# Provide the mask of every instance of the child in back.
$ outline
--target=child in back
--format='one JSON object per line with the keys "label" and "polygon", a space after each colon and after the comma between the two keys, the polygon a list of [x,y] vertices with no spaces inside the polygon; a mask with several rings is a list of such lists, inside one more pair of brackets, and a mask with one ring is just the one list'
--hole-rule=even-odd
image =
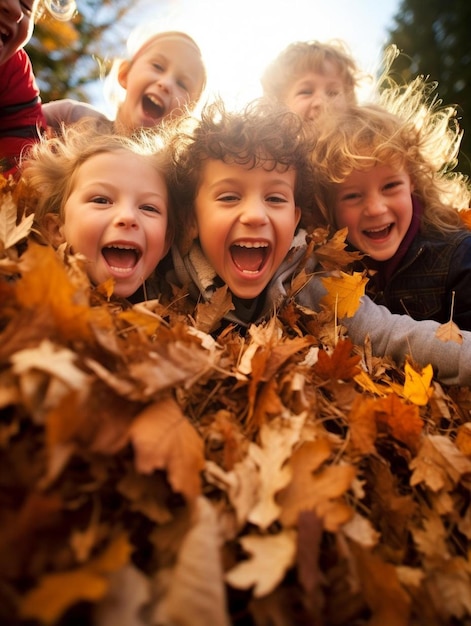
{"label": "child in back", "polygon": [[[188,223],[180,229],[193,235],[187,246],[180,239],[172,246],[173,270],[169,277],[170,283],[186,287],[193,302],[210,302],[217,288],[226,285],[230,292],[234,308],[226,314],[226,319],[243,327],[273,315],[288,298],[291,284],[307,252],[306,233],[300,226],[313,223],[316,217],[309,207],[312,194],[312,171],[310,167],[311,139],[302,133],[303,122],[295,113],[261,102],[252,103],[242,112],[228,112],[219,101],[202,109],[201,118],[185,129],[188,119],[181,123],[171,143],[175,168],[178,203],[188,217]],[[439,324],[431,321],[418,322],[405,315],[394,315],[364,296],[361,306],[353,317],[342,320],[354,342],[360,345],[370,336],[373,353],[378,356],[388,355],[402,363],[408,353],[423,366],[431,362],[442,382],[467,384],[471,382],[471,333],[464,333],[463,344],[441,342],[434,336]],[[324,292],[315,258],[310,254],[303,268],[310,280],[292,296],[302,305],[317,310]]]}
{"label": "child in back", "polygon": [[112,278],[114,282],[114,294],[119,297],[142,300],[141,287],[167,252],[172,241],[174,218],[168,189],[169,163],[166,151],[157,135],[148,133],[131,138],[97,132],[95,125],[80,123],[65,129],[63,137],[44,140],[33,147],[30,155],[22,164],[22,176],[29,194],[36,198],[35,217],[37,229],[54,248],[66,242],[72,253],[81,255],[86,258],[88,276],[96,286]]}
{"label": "child in back", "polygon": [[353,267],[357,270],[367,268],[370,278],[367,289],[372,298],[395,313],[406,313],[416,319],[433,319],[445,324],[451,317],[461,329],[471,330],[471,234],[461,219],[459,209],[469,207],[471,191],[466,179],[451,171],[458,151],[461,135],[453,107],[442,107],[424,98],[425,84],[418,78],[405,89],[391,87],[382,93],[377,104],[353,107],[342,113],[323,120],[313,158],[318,186],[317,201],[333,229],[348,228],[347,238],[351,247],[365,254],[364,259]]}
{"label": "child in back", "polygon": [[[152,128],[160,125],[164,119],[177,117],[194,108],[201,96],[206,84],[206,72],[199,47],[188,34],[178,31],[165,31],[161,32],[139,28],[128,39],[128,59],[115,59],[111,72],[105,82],[108,93],[108,98],[116,108],[115,118],[112,125],[116,132],[129,135],[142,128]],[[93,117],[105,122],[107,118],[94,107],[67,99],[44,104],[44,109],[49,125],[59,131],[62,124],[70,124],[84,117]]]}
{"label": "child in back", "polygon": [[295,42],[287,46],[272,62],[266,69],[261,78],[261,82],[264,95],[287,106],[306,121],[314,121],[326,109],[339,111],[356,101],[356,90],[359,79],[359,71],[354,60],[345,44],[338,40],[325,43],[315,41]]}
{"label": "child in back", "polygon": [[0,155],[1,171],[6,175],[15,173],[20,154],[39,138],[46,128],[46,122],[30,59],[23,48],[31,38],[35,21],[46,8],[57,19],[69,19],[75,8],[75,2],[65,0],[59,9],[55,4],[41,0],[0,0],[0,21],[2,33],[0,51]]}

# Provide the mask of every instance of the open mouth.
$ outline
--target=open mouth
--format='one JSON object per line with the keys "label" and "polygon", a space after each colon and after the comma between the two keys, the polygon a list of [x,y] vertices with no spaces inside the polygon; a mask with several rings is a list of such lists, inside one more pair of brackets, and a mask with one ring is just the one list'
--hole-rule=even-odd
{"label": "open mouth", "polygon": [[363,230],[363,234],[367,237],[374,240],[377,239],[383,239],[387,237],[390,233],[394,225],[391,223],[386,226],[376,229]]}
{"label": "open mouth", "polygon": [[152,119],[159,119],[163,117],[165,113],[165,107],[162,102],[158,100],[151,95],[144,95],[142,102],[143,110],[146,116]]}
{"label": "open mouth", "polygon": [[231,245],[230,250],[233,262],[241,272],[255,274],[261,271],[265,264],[268,257],[270,248],[268,242],[247,242],[244,241]]}
{"label": "open mouth", "polygon": [[126,271],[134,268],[137,264],[143,253],[136,247],[124,245],[109,245],[111,246],[106,246],[102,249],[102,253],[108,265],[113,269],[117,271]]}

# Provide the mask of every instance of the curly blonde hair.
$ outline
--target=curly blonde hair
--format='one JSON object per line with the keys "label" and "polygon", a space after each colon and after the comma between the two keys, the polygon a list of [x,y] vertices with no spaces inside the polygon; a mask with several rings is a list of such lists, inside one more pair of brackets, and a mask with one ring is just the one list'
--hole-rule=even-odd
{"label": "curly blonde hair", "polygon": [[436,86],[419,77],[404,87],[391,84],[379,94],[376,103],[352,106],[342,113],[326,117],[321,128],[317,130],[317,143],[312,155],[312,160],[316,176],[316,199],[323,214],[332,226],[336,227],[333,206],[333,195],[336,184],[343,182],[353,170],[368,170],[376,165],[387,164],[407,171],[414,186],[414,194],[423,204],[422,226],[434,228],[444,232],[464,227],[458,211],[469,207],[471,192],[468,178],[454,170],[463,131],[459,127],[455,107],[442,105],[440,100],[432,95]]}

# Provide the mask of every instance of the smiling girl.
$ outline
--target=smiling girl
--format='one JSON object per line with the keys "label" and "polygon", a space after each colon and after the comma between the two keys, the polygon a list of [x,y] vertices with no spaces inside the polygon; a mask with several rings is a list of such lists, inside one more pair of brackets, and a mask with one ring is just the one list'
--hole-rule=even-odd
{"label": "smiling girl", "polygon": [[38,229],[55,248],[65,242],[73,254],[81,254],[85,259],[87,272],[91,281],[97,285],[111,278],[114,282],[114,294],[120,297],[128,298],[137,292],[167,252],[172,240],[174,225],[168,189],[169,161],[161,140],[156,135],[144,134],[131,138],[97,132],[95,127],[82,123],[66,129],[63,137],[43,141],[35,145],[30,156],[22,165],[23,178],[29,190],[37,199],[35,218]]}
{"label": "smiling girl", "polygon": [[470,188],[465,178],[451,172],[459,146],[461,132],[455,119],[453,107],[440,107],[436,101],[427,105],[424,96],[425,84],[418,79],[405,90],[392,87],[382,95],[382,104],[354,106],[324,123],[313,154],[313,163],[318,176],[318,203],[333,229],[348,228],[347,239],[352,248],[365,253],[364,259],[353,269],[367,269],[369,273],[368,293],[377,303],[385,305],[394,313],[406,313],[418,320],[433,319],[445,324],[451,317],[460,328],[471,330],[471,233],[466,229],[458,209],[469,208]]}

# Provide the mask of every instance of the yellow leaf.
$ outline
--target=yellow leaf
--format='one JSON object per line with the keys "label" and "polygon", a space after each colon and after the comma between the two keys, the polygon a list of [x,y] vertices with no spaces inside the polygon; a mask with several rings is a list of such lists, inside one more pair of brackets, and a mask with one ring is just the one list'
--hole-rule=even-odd
{"label": "yellow leaf", "polygon": [[433,389],[430,386],[433,375],[433,369],[430,363],[420,372],[416,372],[407,361],[405,364],[405,380],[403,393],[404,397],[413,403],[420,406],[426,405],[433,393]]}
{"label": "yellow leaf", "polygon": [[368,280],[363,273],[357,272],[350,274],[344,272],[340,272],[340,276],[335,276],[323,278],[322,282],[328,293],[322,298],[321,303],[326,305],[332,310],[336,311],[339,318],[348,317],[352,317],[360,306],[360,298],[365,294],[365,287]]}

